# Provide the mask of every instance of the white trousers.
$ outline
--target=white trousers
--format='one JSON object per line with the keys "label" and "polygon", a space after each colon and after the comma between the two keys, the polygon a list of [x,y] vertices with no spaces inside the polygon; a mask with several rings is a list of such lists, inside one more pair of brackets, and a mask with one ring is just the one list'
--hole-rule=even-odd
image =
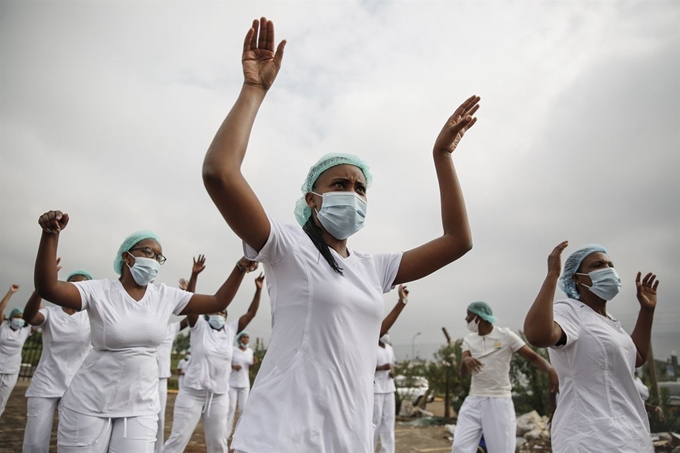
{"label": "white trousers", "polygon": [[98,417],[81,414],[61,406],[59,410],[58,441],[58,453],[153,453],[157,426],[157,414],[151,415],[120,418],[110,418]]}
{"label": "white trousers", "polygon": [[23,453],[49,453],[49,447],[55,411],[61,398],[57,397],[51,398],[27,397],[27,421],[24,434],[23,449]]}
{"label": "white trousers", "polygon": [[161,453],[164,441],[165,415],[167,403],[167,388],[168,378],[159,378],[159,399],[161,408],[158,415],[158,426],[157,430],[155,448],[154,453]]}
{"label": "white trousers", "polygon": [[240,388],[230,387],[229,392],[229,407],[227,421],[228,436],[232,433],[234,426],[234,421],[237,405],[239,410],[239,418],[243,411],[249,394],[250,388],[248,387]]}
{"label": "white trousers", "polygon": [[516,416],[513,403],[511,398],[468,396],[465,400],[459,412],[454,437],[454,442],[452,448],[452,453],[475,453],[483,434],[488,453],[514,453],[516,446]]}
{"label": "white trousers", "polygon": [[0,417],[4,411],[12,391],[16,384],[18,377],[19,372],[11,374],[0,374]]}
{"label": "white trousers", "polygon": [[198,390],[182,387],[177,395],[173,415],[173,423],[170,437],[165,443],[162,450],[163,453],[182,453],[186,447],[198,423],[199,419],[203,420],[204,431],[207,453],[227,453],[227,416],[229,400],[229,393],[215,394],[206,390]]}
{"label": "white trousers", "polygon": [[395,418],[396,412],[395,395],[393,391],[390,393],[374,393],[373,424],[376,426],[374,434],[374,452],[379,440],[381,445],[380,453],[395,453]]}

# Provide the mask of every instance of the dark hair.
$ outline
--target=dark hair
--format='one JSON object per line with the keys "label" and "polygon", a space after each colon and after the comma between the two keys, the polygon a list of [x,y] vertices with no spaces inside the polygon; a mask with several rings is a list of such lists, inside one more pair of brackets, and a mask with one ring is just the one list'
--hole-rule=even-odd
{"label": "dark hair", "polygon": [[340,267],[331,253],[329,247],[324,241],[321,230],[315,223],[311,214],[307,221],[303,227],[303,232],[304,230],[320,253],[337,274],[344,275],[341,267]]}

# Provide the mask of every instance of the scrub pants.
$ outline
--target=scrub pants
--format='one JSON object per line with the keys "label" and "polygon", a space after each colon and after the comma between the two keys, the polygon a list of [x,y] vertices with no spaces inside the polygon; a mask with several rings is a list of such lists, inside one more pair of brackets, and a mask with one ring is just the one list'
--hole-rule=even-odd
{"label": "scrub pants", "polygon": [[4,411],[12,391],[16,384],[18,377],[18,371],[17,373],[7,374],[0,374],[0,417]]}
{"label": "scrub pants", "polygon": [[203,420],[204,431],[207,453],[227,453],[227,426],[226,422],[229,402],[229,393],[216,394],[206,390],[198,390],[185,387],[181,387],[175,402],[172,430],[170,437],[163,446],[162,453],[182,453],[186,447],[198,423],[199,419]]}
{"label": "scrub pants", "polygon": [[239,414],[239,418],[243,411],[249,394],[250,388],[248,387],[240,388],[230,387],[229,392],[229,408],[228,412],[227,423],[228,435],[230,435],[233,430],[234,420],[237,404],[238,402]]}
{"label": "scrub pants", "polygon": [[381,446],[380,453],[395,453],[395,422],[396,414],[395,395],[393,391],[390,393],[374,393],[373,424],[376,426],[374,434],[374,452],[379,438]]}
{"label": "scrub pants", "polygon": [[157,423],[157,414],[119,418],[111,418],[99,417],[81,414],[62,406],[59,413],[58,438],[58,453],[153,453],[156,435]]}
{"label": "scrub pants", "polygon": [[59,397],[48,398],[38,397],[27,397],[27,421],[24,435],[23,448],[23,453],[49,453],[50,440],[55,411],[61,398]]}
{"label": "scrub pants", "polygon": [[516,445],[516,417],[513,403],[511,398],[501,397],[490,397],[468,396],[461,407],[458,416],[452,449],[452,453],[475,453],[483,433],[488,453],[514,453]]}
{"label": "scrub pants", "polygon": [[159,378],[159,399],[161,407],[158,416],[158,425],[154,453],[160,453],[162,450],[164,439],[165,416],[167,401],[167,388],[168,378]]}

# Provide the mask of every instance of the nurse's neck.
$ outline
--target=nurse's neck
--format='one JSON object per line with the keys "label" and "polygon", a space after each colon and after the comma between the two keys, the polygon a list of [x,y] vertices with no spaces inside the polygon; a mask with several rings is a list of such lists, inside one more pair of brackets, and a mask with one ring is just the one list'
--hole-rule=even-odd
{"label": "nurse's neck", "polygon": [[607,301],[593,294],[588,291],[581,291],[581,294],[578,300],[588,306],[594,311],[598,314],[604,317],[608,317],[606,309],[606,305]]}
{"label": "nurse's neck", "polygon": [[121,276],[119,280],[123,287],[130,297],[132,297],[136,302],[142,299],[145,293],[147,286],[142,286],[138,285],[127,268],[124,267],[122,271]]}
{"label": "nurse's neck", "polygon": [[478,327],[478,335],[483,336],[487,335],[492,332],[493,328],[493,324],[481,319],[480,319]]}

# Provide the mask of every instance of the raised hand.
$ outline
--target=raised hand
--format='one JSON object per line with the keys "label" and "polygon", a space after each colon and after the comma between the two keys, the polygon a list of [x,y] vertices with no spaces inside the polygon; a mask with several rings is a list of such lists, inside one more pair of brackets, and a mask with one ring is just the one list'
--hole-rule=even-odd
{"label": "raised hand", "polygon": [[273,22],[263,17],[259,21],[255,19],[245,38],[242,57],[242,63],[244,75],[244,84],[255,86],[267,90],[271,87],[280,69],[286,42],[285,40],[281,41],[274,52],[275,39],[274,26]]}
{"label": "raised hand", "polygon": [[641,282],[641,274],[639,271],[636,278],[637,298],[640,305],[641,309],[647,309],[651,310],[655,309],[657,302],[657,289],[660,282],[656,279],[656,275],[650,272],[646,275]]}
{"label": "raised hand", "polygon": [[408,290],[406,285],[399,285],[398,289],[399,299],[401,301],[406,301],[408,300],[409,290]]}
{"label": "raised hand", "polygon": [[258,290],[263,288],[263,284],[265,277],[263,273],[261,273],[255,280],[255,284]]}
{"label": "raised hand", "polygon": [[52,233],[57,234],[67,226],[69,219],[68,213],[63,213],[58,210],[52,210],[54,211],[49,211],[39,217],[38,223],[43,230],[48,233]]}
{"label": "raised hand", "polygon": [[253,271],[257,269],[259,265],[258,261],[253,261],[248,259],[244,257],[243,257],[238,261],[237,266],[242,272],[248,273]]}
{"label": "raised hand", "polygon": [[565,248],[569,245],[568,241],[563,241],[555,247],[548,257],[548,273],[552,273],[559,276],[561,272],[561,255]]}
{"label": "raised hand", "polygon": [[451,153],[454,151],[467,130],[471,128],[476,123],[477,118],[472,115],[479,109],[479,102],[481,98],[479,96],[473,95],[460,105],[447,121],[440,132],[435,142],[434,151],[444,151]]}
{"label": "raised hand", "polygon": [[193,262],[192,271],[193,274],[198,274],[202,272],[205,268],[205,263],[206,259],[204,255],[200,254],[197,258],[193,258]]}
{"label": "raised hand", "polygon": [[15,293],[19,290],[20,286],[21,285],[13,284],[12,284],[9,289],[10,293],[14,294]]}
{"label": "raised hand", "polygon": [[178,285],[181,290],[187,291],[188,287],[188,282],[186,279],[182,278],[180,278],[179,283]]}

